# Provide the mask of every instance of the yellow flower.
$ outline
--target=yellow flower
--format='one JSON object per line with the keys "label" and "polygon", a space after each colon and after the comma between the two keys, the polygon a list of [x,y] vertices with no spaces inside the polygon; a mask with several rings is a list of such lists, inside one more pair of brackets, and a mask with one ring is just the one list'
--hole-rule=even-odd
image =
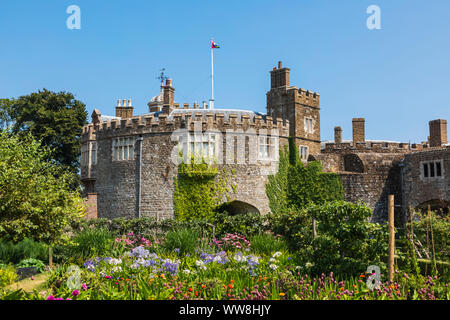
{"label": "yellow flower", "polygon": [[278,294],[282,297],[286,296],[285,295],[285,293],[281,292]]}

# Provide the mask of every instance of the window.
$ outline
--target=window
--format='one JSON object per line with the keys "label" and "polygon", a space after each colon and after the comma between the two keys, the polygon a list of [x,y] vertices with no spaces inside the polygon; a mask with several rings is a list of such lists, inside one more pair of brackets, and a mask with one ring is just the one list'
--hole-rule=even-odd
{"label": "window", "polygon": [[201,157],[205,159],[210,159],[215,158],[217,153],[216,146],[216,134],[212,133],[195,134],[191,133],[186,136],[180,136],[179,140],[179,144],[183,149],[183,154],[197,157],[197,156]]}
{"label": "window", "polygon": [[423,171],[423,177],[425,178],[429,178],[442,177],[443,175],[443,169],[442,160],[437,160],[439,161],[430,161],[424,162],[422,163]]}
{"label": "window", "polygon": [[95,165],[97,161],[96,148],[96,143],[97,142],[94,141],[83,144],[81,147],[81,164],[82,166]]}
{"label": "window", "polygon": [[307,161],[308,157],[308,147],[306,146],[300,146],[299,149],[300,156],[301,160],[306,161]]}
{"label": "window", "polygon": [[306,133],[313,133],[313,119],[311,118],[305,118],[304,121],[305,122],[304,127]]}
{"label": "window", "polygon": [[274,158],[275,154],[275,143],[274,138],[266,136],[260,136],[258,140],[259,147],[258,150],[258,159],[263,160],[269,160]]}
{"label": "window", "polygon": [[423,165],[424,173],[424,177],[428,177],[428,163],[424,163]]}
{"label": "window", "polygon": [[129,137],[127,138],[119,138],[113,139],[113,160],[118,161],[126,160],[130,160],[134,158],[134,138]]}
{"label": "window", "polygon": [[91,145],[91,163],[92,165],[96,165],[97,163],[97,144],[96,142],[92,142]]}

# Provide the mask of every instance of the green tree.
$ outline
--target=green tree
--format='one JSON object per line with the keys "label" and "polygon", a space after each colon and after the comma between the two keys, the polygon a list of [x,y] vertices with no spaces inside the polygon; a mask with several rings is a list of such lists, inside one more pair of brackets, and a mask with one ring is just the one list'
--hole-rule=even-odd
{"label": "green tree", "polygon": [[11,100],[7,99],[0,99],[0,129],[7,129],[11,124],[12,126],[11,109]]}
{"label": "green tree", "polygon": [[79,164],[79,157],[81,146],[81,139],[82,127],[86,124],[87,114],[85,104],[80,101],[75,99],[73,94],[68,92],[62,92],[56,93],[43,88],[43,90],[13,99],[3,101],[4,109],[8,111],[12,121],[12,131],[15,133],[30,133],[44,145],[49,147],[53,152],[48,154],[50,160],[58,164],[70,167],[73,172],[78,172]]}
{"label": "green tree", "polygon": [[30,134],[20,137],[2,129],[0,133],[0,238],[6,240],[19,241],[25,238],[31,238],[37,241],[43,241],[50,244],[57,242],[62,237],[64,228],[74,220],[81,218],[85,212],[80,195],[69,188],[73,175],[69,170],[55,164],[48,160],[50,149],[40,144]]}

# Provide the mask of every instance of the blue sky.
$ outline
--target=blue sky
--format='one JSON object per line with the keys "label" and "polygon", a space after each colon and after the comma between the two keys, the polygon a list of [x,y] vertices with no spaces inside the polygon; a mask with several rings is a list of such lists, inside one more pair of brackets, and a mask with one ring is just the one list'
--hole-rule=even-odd
{"label": "blue sky", "polygon": [[[86,104],[89,112],[98,107],[104,114],[113,114],[117,99],[132,98],[136,113],[146,113],[148,100],[159,92],[158,72],[163,66],[173,80],[176,101],[180,103],[208,100],[210,96],[210,57],[209,40],[212,36],[222,48],[215,50],[215,89],[216,107],[228,107],[265,112],[267,91],[270,85],[269,72],[280,60],[291,69],[291,84],[321,93],[321,122],[322,140],[333,139],[333,126],[342,125],[344,139],[351,139],[351,118],[366,117],[366,138],[418,142],[426,140],[429,120],[440,118],[450,119],[450,0],[419,1],[415,0],[345,0],[341,1],[321,0],[272,1],[260,0],[194,1],[161,1],[47,0],[43,1],[5,0],[0,2],[0,98],[16,97],[45,88],[55,91],[69,91]],[[66,8],[73,3],[81,8],[81,30],[66,29]],[[373,3],[381,8],[381,30],[367,30],[367,7]]]}

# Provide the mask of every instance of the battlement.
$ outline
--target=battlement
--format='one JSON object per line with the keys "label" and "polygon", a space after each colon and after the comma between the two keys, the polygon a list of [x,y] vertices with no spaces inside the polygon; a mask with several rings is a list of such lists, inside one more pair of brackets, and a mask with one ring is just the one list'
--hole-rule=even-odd
{"label": "battlement", "polygon": [[178,129],[188,129],[193,131],[195,122],[202,122],[202,130],[214,130],[223,131],[232,129],[236,131],[241,130],[245,132],[251,129],[259,130],[263,129],[267,129],[267,134],[271,134],[271,130],[279,130],[279,135],[287,137],[289,134],[289,121],[281,118],[274,119],[268,115],[265,119],[259,115],[250,116],[246,114],[239,115],[231,113],[226,117],[225,113],[215,112],[193,112],[176,113],[175,111],[171,116],[163,113],[158,116],[150,115],[146,115],[125,119],[114,119],[84,126],[82,133],[82,141],[86,141],[94,135],[98,136],[119,134],[120,135],[139,134],[156,132],[172,132]]}
{"label": "battlement", "polygon": [[412,149],[410,143],[404,143],[385,141],[373,141],[359,142],[355,145],[350,140],[345,142],[341,143],[328,142],[323,144],[322,149],[322,153],[346,153],[350,152],[373,153],[409,153]]}
{"label": "battlement", "polygon": [[316,107],[320,107],[320,95],[318,92],[314,92],[310,90],[306,90],[302,88],[301,88],[297,90],[296,102],[298,102],[305,105]]}

